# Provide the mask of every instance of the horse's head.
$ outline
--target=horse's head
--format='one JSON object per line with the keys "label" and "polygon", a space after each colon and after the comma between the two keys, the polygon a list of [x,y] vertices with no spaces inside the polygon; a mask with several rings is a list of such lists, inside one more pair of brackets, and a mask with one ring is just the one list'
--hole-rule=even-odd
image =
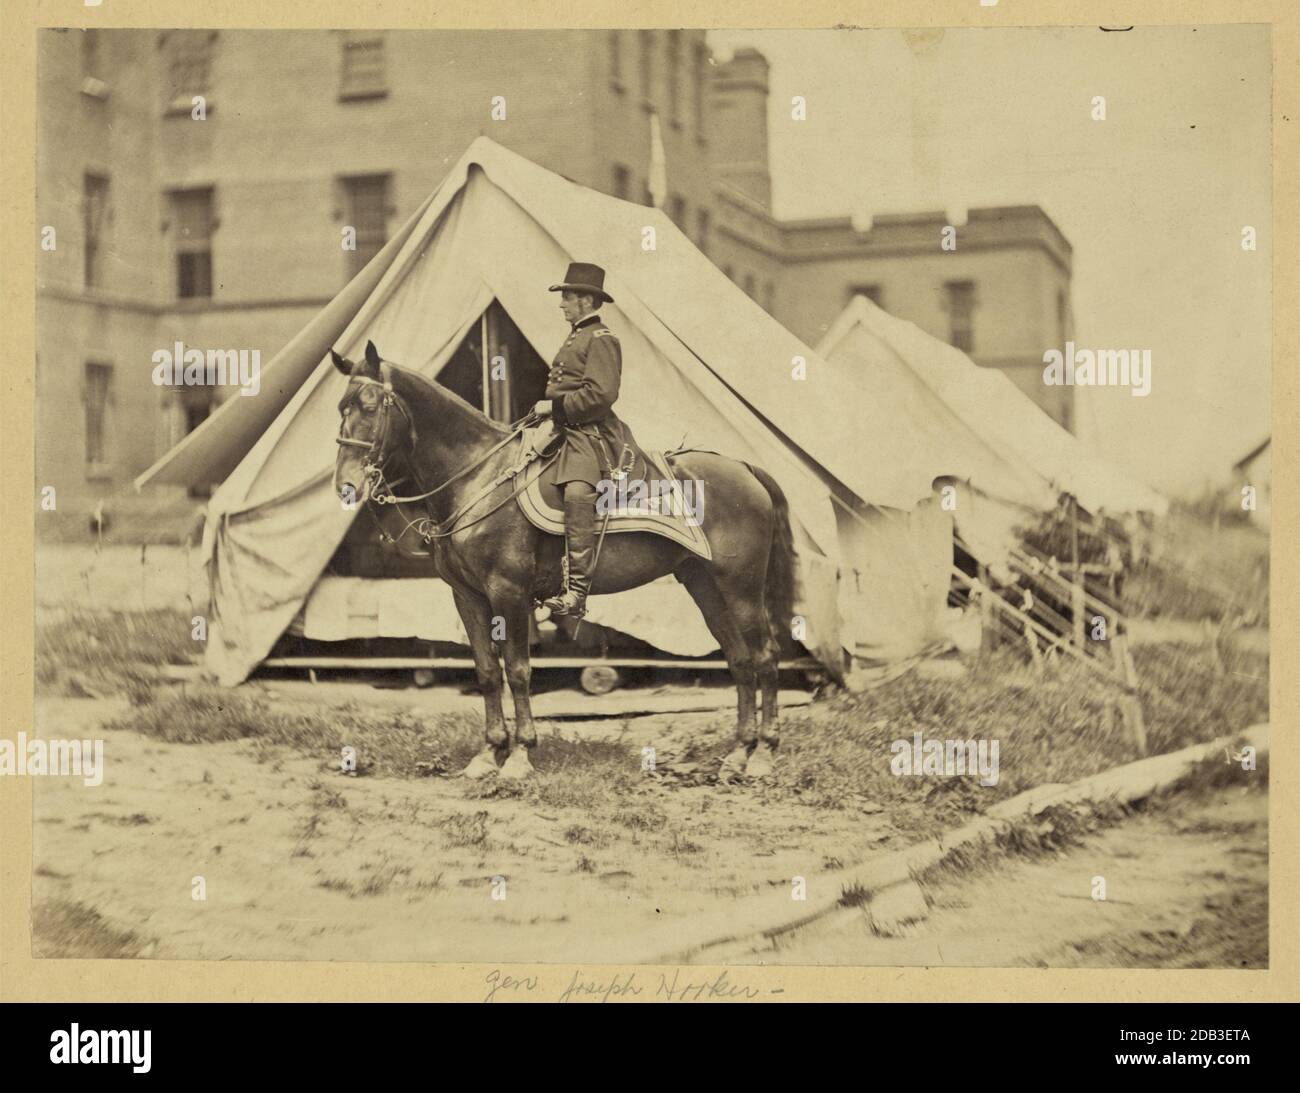
{"label": "horse's head", "polygon": [[410,449],[414,441],[414,428],[409,409],[393,388],[392,374],[372,342],[367,342],[363,360],[354,364],[331,349],[331,358],[336,368],[351,380],[339,404],[341,419],[334,483],[336,494],[343,500],[360,504],[366,501],[374,484],[380,479],[389,460],[396,454]]}

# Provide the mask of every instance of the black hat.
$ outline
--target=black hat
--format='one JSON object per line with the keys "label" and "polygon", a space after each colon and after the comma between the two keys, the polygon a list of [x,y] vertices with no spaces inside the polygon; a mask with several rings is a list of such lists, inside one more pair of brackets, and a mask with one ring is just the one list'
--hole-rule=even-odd
{"label": "black hat", "polygon": [[603,288],[605,272],[602,268],[594,264],[573,262],[569,265],[564,282],[550,286],[549,291],[567,291],[592,293],[608,303],[614,303],[613,297],[606,293]]}

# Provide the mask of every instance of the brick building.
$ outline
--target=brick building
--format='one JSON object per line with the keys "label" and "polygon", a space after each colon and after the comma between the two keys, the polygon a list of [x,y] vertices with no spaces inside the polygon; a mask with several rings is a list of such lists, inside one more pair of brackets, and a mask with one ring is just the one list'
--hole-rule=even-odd
{"label": "brick building", "polygon": [[[771,216],[767,148],[767,64],[755,50],[741,50],[726,64],[713,63],[703,31],[441,31],[437,32],[45,30],[39,42],[37,217],[43,234],[38,266],[37,483],[58,486],[61,507],[84,508],[115,492],[200,421],[229,389],[156,387],[151,354],[178,341],[196,347],[258,349],[264,363],[325,304],[430,192],[472,139],[482,133],[578,183],[638,202],[652,200],[651,125],[657,115],[666,165],[663,207],[713,261],[799,337],[815,343],[855,290],[1009,373],[1068,426],[1069,404],[1045,402],[1065,390],[1036,384],[1043,346],[1061,342],[1068,319],[1070,246],[1036,206],[972,211],[955,254],[939,251],[940,214],[881,218],[865,233],[844,220],[780,221]],[[355,250],[341,246],[345,228],[355,231]]]}

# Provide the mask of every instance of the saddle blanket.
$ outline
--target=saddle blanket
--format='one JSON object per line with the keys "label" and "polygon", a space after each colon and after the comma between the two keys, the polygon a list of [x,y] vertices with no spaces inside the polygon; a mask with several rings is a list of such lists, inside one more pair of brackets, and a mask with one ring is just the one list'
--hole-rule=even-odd
{"label": "saddle blanket", "polygon": [[[713,554],[702,529],[703,483],[677,481],[663,453],[636,450],[632,453],[631,466],[624,471],[624,477],[604,480],[597,487],[597,533],[608,514],[607,533],[644,532],[663,536],[709,561]],[[524,434],[520,458],[528,461],[521,469],[526,481],[516,500],[528,520],[546,533],[564,535],[563,492],[554,479],[554,459],[538,458],[536,444],[541,443],[543,452],[550,450],[545,434],[534,436],[531,429]]]}

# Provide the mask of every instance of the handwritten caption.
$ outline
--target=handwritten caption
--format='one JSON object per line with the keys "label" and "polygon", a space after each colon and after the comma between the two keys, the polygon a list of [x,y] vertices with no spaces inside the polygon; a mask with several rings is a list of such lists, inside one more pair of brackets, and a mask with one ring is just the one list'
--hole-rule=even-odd
{"label": "handwritten caption", "polygon": [[624,998],[678,1002],[695,1002],[713,1000],[751,1000],[761,995],[783,993],[779,988],[761,989],[733,980],[725,970],[711,977],[695,978],[679,969],[670,972],[614,974],[608,977],[593,977],[576,970],[558,994],[554,993],[560,977],[546,984],[539,975],[515,976],[495,968],[485,978],[487,989],[483,1002],[491,1002],[512,997],[556,1000],[560,1002],[587,1001],[607,1002]]}

